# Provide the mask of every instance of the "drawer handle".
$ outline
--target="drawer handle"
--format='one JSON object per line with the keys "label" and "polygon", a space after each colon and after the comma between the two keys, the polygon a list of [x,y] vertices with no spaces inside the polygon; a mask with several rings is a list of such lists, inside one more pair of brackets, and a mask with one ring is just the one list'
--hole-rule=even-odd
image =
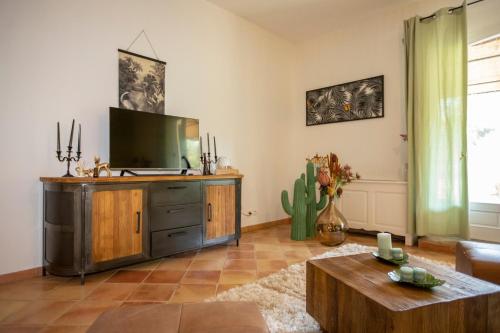
{"label": "drawer handle", "polygon": [[168,189],[176,190],[179,189],[185,189],[188,187],[186,186],[169,186]]}
{"label": "drawer handle", "polygon": [[185,231],[179,231],[181,232],[177,232],[169,234],[168,233],[168,237],[177,237],[187,234],[187,232]]}
{"label": "drawer handle", "polygon": [[180,212],[186,210],[183,208],[179,208],[181,209],[171,209],[167,210],[167,214],[171,214]]}
{"label": "drawer handle", "polygon": [[212,218],[212,205],[210,202],[208,205],[208,222],[211,222]]}
{"label": "drawer handle", "polygon": [[141,225],[141,213],[139,210],[137,213],[137,218],[136,233],[140,233]]}

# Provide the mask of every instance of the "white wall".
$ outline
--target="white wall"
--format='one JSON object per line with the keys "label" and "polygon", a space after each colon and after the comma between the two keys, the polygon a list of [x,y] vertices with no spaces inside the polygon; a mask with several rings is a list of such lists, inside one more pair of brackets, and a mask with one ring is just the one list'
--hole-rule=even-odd
{"label": "white wall", "polygon": [[[290,125],[293,132],[293,153],[289,177],[292,177],[303,168],[304,157],[317,153],[324,154],[330,152],[338,153],[342,162],[348,163],[366,179],[389,180],[404,180],[404,164],[407,158],[406,145],[401,142],[400,134],[405,133],[404,102],[404,66],[403,21],[414,15],[425,16],[446,5],[456,5],[456,1],[447,1],[419,1],[407,2],[398,7],[370,14],[362,20],[358,20],[341,29],[314,38],[299,45],[296,60],[294,99]],[[305,91],[384,74],[385,104],[385,114],[384,118],[305,127]]]}
{"label": "white wall", "polygon": [[[90,162],[94,154],[99,154],[105,162],[108,158],[108,106],[117,106],[118,68],[117,49],[126,47],[142,29],[146,30],[162,60],[167,61],[166,80],[166,114],[200,118],[201,133],[208,131],[217,136],[219,154],[228,156],[245,176],[243,183],[243,210],[257,210],[257,215],[242,220],[244,225],[274,220],[282,216],[279,200],[280,191],[288,182],[278,176],[285,163],[274,155],[275,148],[285,146],[280,123],[285,117],[290,102],[291,44],[203,0],[93,1],[31,1],[1,0],[0,5],[0,136],[1,154],[0,183],[2,187],[0,194],[0,274],[41,266],[42,196],[40,176],[58,176],[64,173],[64,166],[55,159],[56,122],[61,120],[63,139],[66,143],[72,117],[82,124],[84,157]],[[150,56],[154,55],[143,38],[130,50]]]}

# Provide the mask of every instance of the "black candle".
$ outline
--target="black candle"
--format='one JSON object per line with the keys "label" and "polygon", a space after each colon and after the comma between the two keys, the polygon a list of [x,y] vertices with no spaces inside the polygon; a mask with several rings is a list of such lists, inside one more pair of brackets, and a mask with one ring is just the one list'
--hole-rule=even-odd
{"label": "black candle", "polygon": [[81,152],[80,148],[81,150],[81,124],[79,124],[78,135],[78,143],[77,152]]}
{"label": "black candle", "polygon": [[214,135],[214,139],[213,137],[214,141],[214,154],[216,158],[217,155],[216,140],[215,136]]}
{"label": "black candle", "polygon": [[207,140],[208,150],[208,154],[210,154],[210,145],[209,134],[207,131]]}
{"label": "black candle", "polygon": [[74,127],[75,121],[73,118],[72,125],[70,135],[69,147],[72,147],[72,143],[73,139]]}
{"label": "black candle", "polygon": [[61,123],[57,122],[57,152],[60,152],[61,151],[60,140],[60,124]]}

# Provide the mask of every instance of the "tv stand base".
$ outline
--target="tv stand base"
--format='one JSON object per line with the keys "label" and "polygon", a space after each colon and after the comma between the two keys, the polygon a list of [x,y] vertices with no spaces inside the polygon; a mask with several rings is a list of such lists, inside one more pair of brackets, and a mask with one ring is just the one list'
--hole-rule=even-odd
{"label": "tv stand base", "polygon": [[125,175],[127,173],[133,176],[141,176],[135,172],[132,171],[127,169],[123,169],[122,171],[121,169],[120,175],[121,177]]}

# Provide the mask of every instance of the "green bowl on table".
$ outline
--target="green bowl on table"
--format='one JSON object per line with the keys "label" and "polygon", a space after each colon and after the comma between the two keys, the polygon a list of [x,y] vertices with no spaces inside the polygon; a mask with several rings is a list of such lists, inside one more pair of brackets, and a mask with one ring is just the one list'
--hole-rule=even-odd
{"label": "green bowl on table", "polygon": [[378,252],[379,251],[375,251],[371,253],[374,257],[384,262],[390,263],[391,264],[400,266],[408,263],[408,259],[409,257],[407,253],[403,252],[403,258],[398,259],[394,258],[392,258],[388,259],[381,256]]}
{"label": "green bowl on table", "polygon": [[396,283],[400,283],[409,284],[420,288],[431,289],[431,288],[443,285],[446,281],[437,278],[431,274],[430,273],[426,273],[426,275],[423,281],[406,281],[402,280],[401,275],[401,273],[399,269],[397,269],[388,273],[387,273],[390,279]]}

